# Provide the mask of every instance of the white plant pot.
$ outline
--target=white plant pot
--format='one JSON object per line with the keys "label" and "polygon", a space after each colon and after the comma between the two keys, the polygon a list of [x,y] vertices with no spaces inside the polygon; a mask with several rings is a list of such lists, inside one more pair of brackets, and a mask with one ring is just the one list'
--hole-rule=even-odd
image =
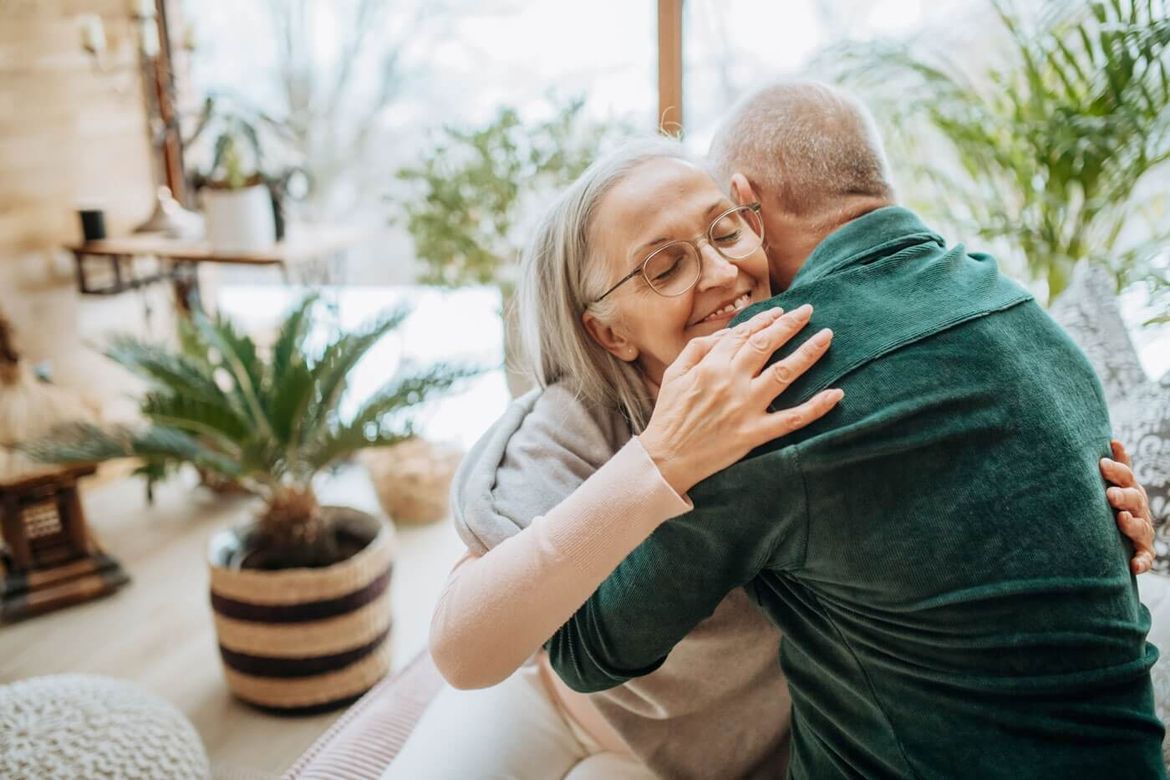
{"label": "white plant pot", "polygon": [[203,191],[203,202],[206,224],[206,238],[214,252],[238,252],[259,251],[270,248],[275,243],[275,226],[272,205],[267,187],[258,184],[237,190],[207,189]]}

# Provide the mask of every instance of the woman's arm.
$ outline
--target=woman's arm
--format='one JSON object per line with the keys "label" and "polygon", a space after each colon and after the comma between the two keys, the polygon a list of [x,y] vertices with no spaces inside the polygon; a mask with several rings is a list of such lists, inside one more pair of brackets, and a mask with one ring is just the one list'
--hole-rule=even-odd
{"label": "woman's arm", "polygon": [[520,666],[580,606],[614,568],[661,523],[691,508],[664,480],[638,440],[634,438],[563,502],[481,557],[468,554],[453,569],[431,623],[430,650],[438,668],[448,682],[458,688],[482,688],[501,682]]}
{"label": "woman's arm", "polygon": [[[665,521],[690,509],[690,503],[679,496],[696,481],[727,466],[764,441],[808,425],[828,412],[840,397],[830,390],[793,409],[773,415],[766,410],[771,399],[812,365],[828,348],[827,340],[813,340],[757,377],[766,357],[805,326],[809,311],[780,316],[768,312],[730,332],[694,340],[668,373],[651,423],[641,438],[632,440],[557,506],[481,557],[465,556],[451,574],[432,621],[430,647],[437,666],[449,683],[460,688],[486,687],[502,681],[535,652],[580,607],[619,563]],[[757,366],[749,355],[759,354]]]}

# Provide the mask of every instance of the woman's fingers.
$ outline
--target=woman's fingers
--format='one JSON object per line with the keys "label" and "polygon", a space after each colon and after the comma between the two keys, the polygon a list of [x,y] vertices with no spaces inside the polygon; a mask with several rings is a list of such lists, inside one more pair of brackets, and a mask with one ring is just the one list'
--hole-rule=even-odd
{"label": "woman's fingers", "polygon": [[766,415],[763,441],[769,441],[789,434],[807,426],[823,417],[837,405],[844,396],[844,391],[837,388],[822,391],[807,401],[793,408],[785,409]]}
{"label": "woman's fingers", "polygon": [[708,336],[694,338],[688,342],[675,360],[669,365],[664,373],[663,379],[664,383],[687,372],[704,359],[721,340],[726,331],[722,331]]}
{"label": "woman's fingers", "polygon": [[1147,572],[1152,569],[1154,560],[1152,554],[1146,553],[1137,554],[1131,562],[1131,570],[1136,576]]}
{"label": "woman's fingers", "polygon": [[[1116,510],[1127,510],[1141,517],[1148,518],[1152,525],[1152,515],[1147,494],[1144,487],[1137,481],[1130,465],[1104,457],[1100,462],[1100,469],[1103,476],[1112,485],[1105,491],[1110,504]],[[1121,454],[1124,454],[1124,449],[1120,448]]]}
{"label": "woman's fingers", "polygon": [[827,351],[832,343],[833,332],[826,328],[813,335],[791,354],[765,368],[753,382],[753,386],[765,404],[771,401],[784,391],[795,381],[809,370]]}
{"label": "woman's fingers", "polygon": [[774,352],[787,343],[808,324],[813,310],[811,305],[806,304],[782,316],[748,337],[745,341],[735,345],[739,349],[732,359],[734,370],[748,372],[751,377],[757,375]]}
{"label": "woman's fingers", "polygon": [[1144,493],[1139,488],[1133,487],[1124,488],[1118,487],[1109,487],[1106,492],[1109,503],[1117,511],[1125,510],[1140,516],[1147,513],[1148,507]]}
{"label": "woman's fingers", "polygon": [[1124,446],[1119,440],[1114,439],[1110,441],[1114,460],[1118,461],[1127,467],[1132,467],[1132,462]]}
{"label": "woman's fingers", "polygon": [[1122,462],[1107,458],[1102,458],[1100,462],[1100,469],[1103,476],[1108,482],[1124,488],[1137,487],[1137,482],[1130,466]]}
{"label": "woman's fingers", "polygon": [[711,351],[710,360],[717,365],[726,367],[739,353],[745,344],[755,340],[761,333],[766,331],[776,323],[790,319],[792,313],[786,315],[778,308],[764,310],[732,328],[723,330],[717,335],[722,337]]}
{"label": "woman's fingers", "polygon": [[1155,558],[1153,521],[1148,499],[1144,489],[1134,476],[1128,456],[1120,442],[1113,440],[1111,446],[1115,459],[1103,458],[1100,462],[1100,469],[1103,476],[1111,485],[1105,492],[1110,505],[1115,511],[1118,527],[1133,543],[1135,551],[1131,563],[1133,574],[1140,574],[1151,569]]}
{"label": "woman's fingers", "polygon": [[1120,529],[1133,543],[1135,551],[1131,563],[1131,569],[1134,574],[1140,574],[1150,570],[1153,566],[1155,553],[1153,545],[1154,535],[1152,524],[1146,519],[1126,511],[1122,511],[1117,514],[1117,522]]}

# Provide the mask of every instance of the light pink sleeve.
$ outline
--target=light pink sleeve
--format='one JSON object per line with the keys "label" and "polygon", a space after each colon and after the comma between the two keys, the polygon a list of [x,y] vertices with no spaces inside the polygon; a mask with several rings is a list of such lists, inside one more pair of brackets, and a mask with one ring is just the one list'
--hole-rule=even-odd
{"label": "light pink sleeve", "polygon": [[580,607],[619,563],[663,522],[691,510],[692,504],[672,490],[635,436],[569,496],[543,516],[535,518],[527,528],[479,557],[469,553],[456,564],[441,596],[431,623],[430,650],[444,679],[457,688],[481,688],[500,683],[526,661]]}

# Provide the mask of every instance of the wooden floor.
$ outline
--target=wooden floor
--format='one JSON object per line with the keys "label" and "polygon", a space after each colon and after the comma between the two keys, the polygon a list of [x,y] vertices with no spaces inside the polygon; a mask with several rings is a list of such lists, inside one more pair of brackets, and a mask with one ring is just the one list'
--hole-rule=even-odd
{"label": "wooden floor", "polygon": [[[123,478],[86,488],[84,502],[91,524],[107,551],[120,561],[133,582],[114,596],[0,628],[0,683],[38,675],[71,672],[103,674],[139,683],[177,706],[195,725],[212,759],[215,777],[221,780],[249,780],[279,776],[340,713],[294,718],[266,715],[232,698],[223,683],[208,599],[205,554],[208,538],[216,528],[236,521],[247,513],[246,501],[216,497],[180,478],[159,489],[154,506],[146,506],[141,482]],[[394,577],[394,668],[400,668],[424,646],[430,614],[449,569],[463,549],[448,520],[432,526],[399,531],[400,547]],[[323,500],[378,512],[372,489],[362,469],[353,466],[320,487]]]}

